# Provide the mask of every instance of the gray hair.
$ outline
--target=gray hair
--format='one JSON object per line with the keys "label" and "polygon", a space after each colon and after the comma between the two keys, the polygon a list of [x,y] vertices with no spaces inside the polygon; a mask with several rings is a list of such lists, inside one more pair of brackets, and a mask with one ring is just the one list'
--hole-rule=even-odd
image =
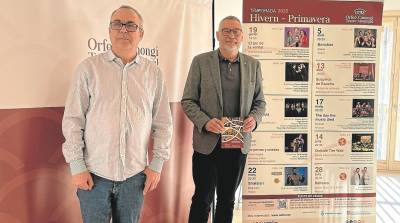
{"label": "gray hair", "polygon": [[143,28],[143,25],[144,21],[142,15],[134,8],[130,6],[126,5],[121,5],[121,6],[113,11],[110,17],[110,21],[112,17],[118,10],[122,9],[126,9],[131,10],[139,17],[140,21],[139,27]]}
{"label": "gray hair", "polygon": [[220,31],[221,29],[222,23],[227,20],[233,20],[239,22],[241,26],[241,21],[235,16],[229,15],[231,16],[228,16],[222,19],[219,24],[218,30]]}

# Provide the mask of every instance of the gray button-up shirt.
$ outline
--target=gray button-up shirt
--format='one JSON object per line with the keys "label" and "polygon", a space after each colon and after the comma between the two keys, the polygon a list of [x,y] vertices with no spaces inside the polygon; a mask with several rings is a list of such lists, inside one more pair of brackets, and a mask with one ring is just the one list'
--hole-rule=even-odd
{"label": "gray button-up shirt", "polygon": [[144,170],[147,164],[147,152],[150,136],[154,138],[153,149],[153,157],[148,168],[161,173],[163,162],[169,158],[169,146],[172,134],[172,121],[166,87],[160,69],[152,62],[138,55],[132,62],[124,65],[121,59],[115,56],[111,50],[109,51],[86,59],[76,69],[67,100],[62,125],[63,133],[66,140],[63,146],[63,153],[66,160],[70,164],[72,175],[88,170],[95,174],[111,180],[122,181]]}

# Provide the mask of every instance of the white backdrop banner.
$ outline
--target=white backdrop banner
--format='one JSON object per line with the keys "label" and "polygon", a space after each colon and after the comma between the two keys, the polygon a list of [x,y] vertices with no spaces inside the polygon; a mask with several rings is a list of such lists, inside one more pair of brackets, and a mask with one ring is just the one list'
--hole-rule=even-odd
{"label": "white backdrop banner", "polygon": [[123,4],[134,6],[141,13],[144,18],[145,35],[139,47],[139,53],[155,61],[161,68],[166,78],[171,102],[176,102],[180,100],[192,56],[212,49],[212,0],[160,0],[110,1],[99,0],[71,1],[35,0],[37,1],[5,1],[0,8],[0,23],[3,30],[0,40],[2,47],[0,54],[0,108],[63,107],[73,70],[82,59],[105,51],[111,47],[108,34],[108,26],[111,12]]}

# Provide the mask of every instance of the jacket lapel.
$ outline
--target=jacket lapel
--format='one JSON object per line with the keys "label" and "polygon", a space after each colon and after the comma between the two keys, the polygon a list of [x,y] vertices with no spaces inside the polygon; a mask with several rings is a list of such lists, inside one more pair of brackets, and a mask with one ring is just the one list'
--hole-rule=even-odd
{"label": "jacket lapel", "polygon": [[244,54],[239,53],[240,63],[240,73],[241,77],[240,94],[240,115],[243,116],[244,111],[244,107],[247,96],[249,81],[250,83],[249,76],[250,76],[249,73],[248,69],[249,67],[243,55]]}
{"label": "jacket lapel", "polygon": [[211,67],[211,75],[213,79],[214,84],[217,92],[219,103],[222,109],[223,107],[222,91],[221,82],[220,72],[219,63],[218,50],[215,50],[212,54],[210,61]]}

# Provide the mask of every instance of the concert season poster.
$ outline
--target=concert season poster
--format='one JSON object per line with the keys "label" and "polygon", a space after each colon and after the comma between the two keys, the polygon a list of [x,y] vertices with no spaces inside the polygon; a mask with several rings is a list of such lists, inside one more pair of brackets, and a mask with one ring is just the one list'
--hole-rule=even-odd
{"label": "concert season poster", "polygon": [[243,223],[270,222],[288,223],[329,222],[356,222],[371,223],[375,222],[376,181],[376,153],[377,99],[379,72],[380,41],[383,2],[296,0],[269,1],[243,0],[243,51],[259,60],[262,66],[263,78],[263,88],[268,107],[262,122],[254,133],[243,180]]}

